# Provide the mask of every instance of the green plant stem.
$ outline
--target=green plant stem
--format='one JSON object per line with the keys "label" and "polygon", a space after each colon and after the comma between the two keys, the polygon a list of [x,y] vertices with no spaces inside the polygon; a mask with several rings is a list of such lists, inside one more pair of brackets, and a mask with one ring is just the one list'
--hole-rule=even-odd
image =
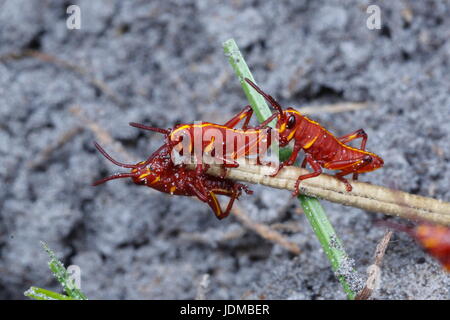
{"label": "green plant stem", "polygon": [[[256,115],[259,122],[262,122],[266,119],[272,115],[272,113],[265,100],[261,95],[255,94],[253,88],[243,79],[248,78],[254,82],[256,82],[253,77],[234,39],[230,39],[223,43],[223,46],[225,54],[228,57],[230,65],[231,65],[240,82],[244,92],[252,108]],[[276,123],[276,120],[274,120],[269,124],[271,127],[275,127]]]}
{"label": "green plant stem", "polygon": [[319,201],[315,198],[303,195],[299,195],[298,198],[299,199],[304,212],[312,228],[320,242],[325,253],[331,264],[332,268],[336,275],[349,299],[353,300],[356,295],[352,288],[357,285],[352,285],[348,279],[356,275],[351,274],[355,272],[352,267],[352,261],[346,253],[341,241],[337,236],[333,227],[328,219],[324,210]]}
{"label": "green plant stem", "polygon": [[[326,254],[336,275],[349,299],[354,299],[356,294],[349,280],[353,277],[356,278],[355,271],[348,265],[351,265],[350,260],[326,215],[320,203],[316,198],[300,195],[299,199],[307,217]],[[225,55],[228,56],[230,64],[238,77],[249,102],[253,109],[259,121],[262,122],[272,114],[263,97],[251,88],[244,80],[246,77],[253,81],[254,79],[234,39],[230,39],[223,43]],[[280,151],[283,159],[291,152],[285,148]],[[269,126],[275,127],[275,119]]]}

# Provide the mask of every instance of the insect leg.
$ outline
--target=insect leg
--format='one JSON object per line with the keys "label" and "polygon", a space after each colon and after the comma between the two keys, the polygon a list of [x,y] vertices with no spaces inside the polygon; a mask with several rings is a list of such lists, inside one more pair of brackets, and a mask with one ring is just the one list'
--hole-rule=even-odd
{"label": "insect leg", "polygon": [[236,161],[223,158],[220,158],[223,160],[223,164],[221,166],[221,173],[219,177],[222,179],[224,179],[226,176],[227,172],[227,168],[235,168],[239,167],[239,163],[236,162]]}
{"label": "insect leg", "polygon": [[348,142],[360,138],[362,139],[360,150],[365,150],[366,145],[368,137],[368,136],[364,130],[363,129],[359,129],[351,133],[338,138],[339,141],[345,144]]}
{"label": "insect leg", "polygon": [[373,161],[372,157],[369,155],[364,156],[364,157],[356,159],[343,160],[333,161],[326,164],[325,167],[332,170],[337,170],[341,169],[342,171],[338,172],[335,176],[337,179],[345,183],[347,191],[349,192],[352,190],[352,186],[344,176],[351,173],[355,173],[359,170]]}
{"label": "insect leg", "polygon": [[276,118],[278,117],[278,113],[275,113],[270,116],[270,117],[265,120],[260,124],[253,129],[258,130],[265,127],[272,121]]}
{"label": "insect leg", "polygon": [[[338,138],[339,141],[345,144],[353,140],[360,138],[362,138],[360,149],[365,150],[368,137],[366,133],[363,129],[359,129],[357,130],[344,136]],[[353,179],[357,181],[358,175],[359,174],[355,173],[353,175]]]}
{"label": "insect leg", "polygon": [[[227,211],[223,212],[221,208],[220,204],[215,193],[213,191],[209,190],[208,192],[207,190],[207,199],[206,203],[209,205],[215,214],[216,217],[220,220],[226,217],[229,213],[229,209],[232,207],[228,208],[227,206]],[[231,205],[232,205],[234,201],[233,197],[230,199]]]}
{"label": "insect leg", "polygon": [[191,190],[200,201],[208,203],[208,196],[204,188],[203,184],[200,183],[196,184],[191,183],[187,183]]}
{"label": "insect leg", "polygon": [[[232,190],[230,193],[230,199],[226,208],[226,210],[219,215],[217,215],[217,219],[222,219],[228,216],[233,206],[235,200],[240,198],[238,197],[242,194],[242,190],[243,190],[248,194],[253,194],[253,191],[249,189],[248,188],[247,186],[239,183],[235,183],[233,186]],[[212,197],[216,195],[212,192],[211,191]]]}
{"label": "insect leg", "polygon": [[226,210],[216,217],[220,220],[228,216],[231,210],[235,200],[238,199],[241,194],[241,192],[238,185],[235,185],[233,188],[232,195],[231,193],[230,199],[226,208]]}
{"label": "insect leg", "polygon": [[321,174],[322,173],[322,169],[319,163],[318,162],[314,160],[310,154],[306,154],[305,160],[310,164],[310,165],[313,170],[313,172],[308,174],[302,175],[299,176],[295,184],[295,189],[293,193],[291,194],[294,196],[298,196],[299,192],[299,185],[301,181],[306,179],[315,177]]}
{"label": "insect leg", "polygon": [[244,190],[245,193],[250,195],[254,193],[253,192],[251,189],[249,189],[247,185],[239,183],[235,183],[235,187],[239,189],[240,190]]}
{"label": "insect leg", "polygon": [[[291,166],[295,161],[298,155],[298,154],[301,149],[301,144],[296,141],[292,152],[288,160],[285,161],[280,164],[277,169],[276,172],[270,175],[272,177],[276,176],[281,169],[285,166]],[[306,157],[304,161],[307,161],[308,158]]]}
{"label": "insect leg", "polygon": [[245,119],[242,129],[247,129],[248,125],[248,124],[253,113],[253,110],[250,105],[248,105],[244,107],[244,109],[237,114],[224,124],[225,127],[234,128],[238,123],[244,119]]}
{"label": "insect leg", "polygon": [[302,168],[306,168],[307,161],[306,157],[305,157],[301,165]]}

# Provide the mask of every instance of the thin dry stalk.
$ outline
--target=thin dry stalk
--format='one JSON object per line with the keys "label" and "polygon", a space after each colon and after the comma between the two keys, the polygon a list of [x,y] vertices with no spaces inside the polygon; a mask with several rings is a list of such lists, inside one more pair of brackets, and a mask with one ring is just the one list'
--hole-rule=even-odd
{"label": "thin dry stalk", "polygon": [[300,254],[301,251],[297,244],[290,241],[286,239],[283,235],[264,224],[253,221],[236,203],[231,211],[236,217],[244,226],[260,235],[263,238],[270,241],[278,244],[289,251],[296,255]]}
{"label": "thin dry stalk", "polygon": [[326,113],[338,113],[358,110],[365,109],[369,108],[369,103],[365,102],[364,103],[346,102],[341,102],[343,103],[329,104],[324,105],[306,106],[298,109],[299,112],[303,114],[308,115]]}
{"label": "thin dry stalk", "polygon": [[126,161],[131,162],[135,161],[136,158],[126,151],[121,144],[115,142],[111,135],[98,124],[94,121],[90,119],[85,115],[80,107],[74,106],[69,111],[80,119],[80,121],[90,129],[94,134],[99,143],[104,145],[111,146],[115,152],[119,153],[124,156]]}
{"label": "thin dry stalk", "polygon": [[34,50],[24,50],[17,53],[13,53],[0,57],[0,61],[4,61],[13,59],[16,60],[29,57],[36,59],[43,62],[52,64],[57,66],[74,72],[80,75],[86,79],[95,87],[101,92],[112,100],[119,105],[124,106],[126,105],[115,93],[106,83],[96,78],[89,74],[87,70],[77,65],[65,60],[49,54],[40,51]]}
{"label": "thin dry stalk", "polygon": [[78,126],[75,126],[64,133],[52,144],[41,151],[37,156],[37,157],[27,163],[27,167],[30,169],[34,169],[40,166],[49,160],[53,153],[54,152],[63,146],[71,140],[78,134],[82,131],[82,128]]}
{"label": "thin dry stalk", "polygon": [[375,251],[374,258],[374,263],[368,267],[367,271],[368,273],[368,277],[365,286],[358,294],[355,298],[355,300],[367,300],[372,296],[373,292],[378,286],[380,280],[381,272],[381,265],[388,245],[392,235],[394,231],[387,230],[378,244]]}
{"label": "thin dry stalk", "polygon": [[[347,192],[344,184],[332,176],[325,174],[321,174],[320,176],[302,181],[300,185],[301,193],[311,196],[320,198],[349,206],[360,208],[364,210],[386,214],[414,220],[424,220],[433,223],[446,225],[450,225],[450,203],[435,199],[411,194],[405,192],[367,183],[356,181],[352,181],[353,191]],[[252,165],[241,162],[238,168],[229,169],[226,177],[232,179],[241,181],[269,186],[274,188],[285,189],[293,191],[295,186],[295,182],[298,176],[308,173],[306,169],[295,167],[287,167],[280,171],[276,177],[269,176],[273,171],[272,167]],[[208,173],[216,176],[221,174],[221,168],[216,166],[211,166]]]}

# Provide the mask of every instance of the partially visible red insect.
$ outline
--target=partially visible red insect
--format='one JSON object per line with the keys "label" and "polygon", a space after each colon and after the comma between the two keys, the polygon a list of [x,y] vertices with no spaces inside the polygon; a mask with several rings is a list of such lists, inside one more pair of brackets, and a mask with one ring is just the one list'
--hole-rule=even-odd
{"label": "partially visible red insect", "polygon": [[446,271],[450,273],[450,228],[445,226],[426,223],[421,223],[414,227],[410,227],[386,221],[384,221],[379,223],[379,224],[407,233],[417,241],[429,254],[437,259],[443,266]]}
{"label": "partially visible red insect", "polygon": [[[162,192],[174,195],[191,196],[195,196],[201,201],[207,203],[211,208],[218,219],[222,219],[228,216],[235,200],[239,198],[243,191],[248,194],[254,193],[245,185],[228,179],[214,177],[207,174],[199,174],[194,170],[189,170],[182,165],[174,165],[171,159],[170,153],[172,149],[171,144],[164,144],[145,161],[140,162],[134,165],[119,162],[114,159],[99,145],[95,142],[95,146],[101,154],[116,165],[122,167],[131,169],[130,173],[120,173],[104,178],[93,183],[96,186],[110,180],[130,177],[135,184],[147,186]],[[223,195],[231,197],[225,210],[223,211],[216,195]]]}
{"label": "partially visible red insect", "polygon": [[[278,112],[266,119],[264,123],[268,123],[277,117],[277,122],[276,127],[278,131],[280,147],[285,147],[292,139],[295,142],[292,153],[289,159],[281,163],[276,172],[271,176],[275,176],[282,167],[292,165],[295,161],[300,150],[303,149],[306,155],[301,167],[305,168],[307,162],[313,170],[313,172],[298,177],[293,195],[298,195],[299,191],[299,185],[302,180],[317,176],[322,173],[322,168],[333,170],[342,170],[334,176],[345,184],[348,192],[352,190],[351,184],[343,176],[353,173],[353,179],[357,179],[359,173],[368,172],[382,167],[384,163],[382,159],[375,154],[365,150],[367,139],[367,134],[361,129],[341,137],[336,137],[318,123],[309,119],[293,108],[288,108],[284,111],[278,102],[272,97],[263,91],[249,79],[245,78],[246,82],[248,83],[272,105]],[[361,147],[359,149],[347,145],[347,143],[358,138],[362,139]]]}

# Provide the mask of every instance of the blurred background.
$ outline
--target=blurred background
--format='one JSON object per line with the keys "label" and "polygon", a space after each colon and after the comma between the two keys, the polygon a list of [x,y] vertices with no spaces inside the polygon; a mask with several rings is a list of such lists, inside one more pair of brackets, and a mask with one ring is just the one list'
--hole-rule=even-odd
{"label": "blurred background", "polygon": [[[119,171],[93,148],[93,140],[99,141],[115,158],[128,162],[142,161],[164,142],[161,136],[127,126],[132,121],[165,128],[200,120],[223,123],[248,103],[222,49],[223,41],[234,37],[258,83],[287,107],[312,107],[310,116],[339,136],[363,127],[369,136],[368,149],[384,157],[385,168],[363,175],[359,179],[450,202],[450,80],[450,5],[448,1],[312,1],[300,0],[270,1],[248,0],[218,1],[196,0],[126,1],[110,0],[56,1],[2,0],[0,7],[0,299],[23,299],[23,292],[32,285],[60,291],[47,266],[48,258],[38,241],[46,241],[66,265],[80,266],[82,289],[90,299],[195,299],[201,278],[209,274],[208,299],[346,299],[299,205],[287,191],[252,185],[255,194],[241,197],[239,208],[251,224],[233,215],[219,222],[206,205],[188,197],[172,197],[119,179],[95,188],[90,186],[91,181]],[[388,248],[383,263],[380,287],[373,296],[379,299],[449,299],[450,280],[441,267],[407,236],[396,232]],[[363,280],[384,229],[371,224],[380,215],[321,201]],[[265,224],[302,250],[299,256],[253,232],[251,223]],[[67,28],[67,6],[74,4],[80,6],[81,29]],[[369,29],[367,7],[374,4],[380,7],[381,29]]]}

